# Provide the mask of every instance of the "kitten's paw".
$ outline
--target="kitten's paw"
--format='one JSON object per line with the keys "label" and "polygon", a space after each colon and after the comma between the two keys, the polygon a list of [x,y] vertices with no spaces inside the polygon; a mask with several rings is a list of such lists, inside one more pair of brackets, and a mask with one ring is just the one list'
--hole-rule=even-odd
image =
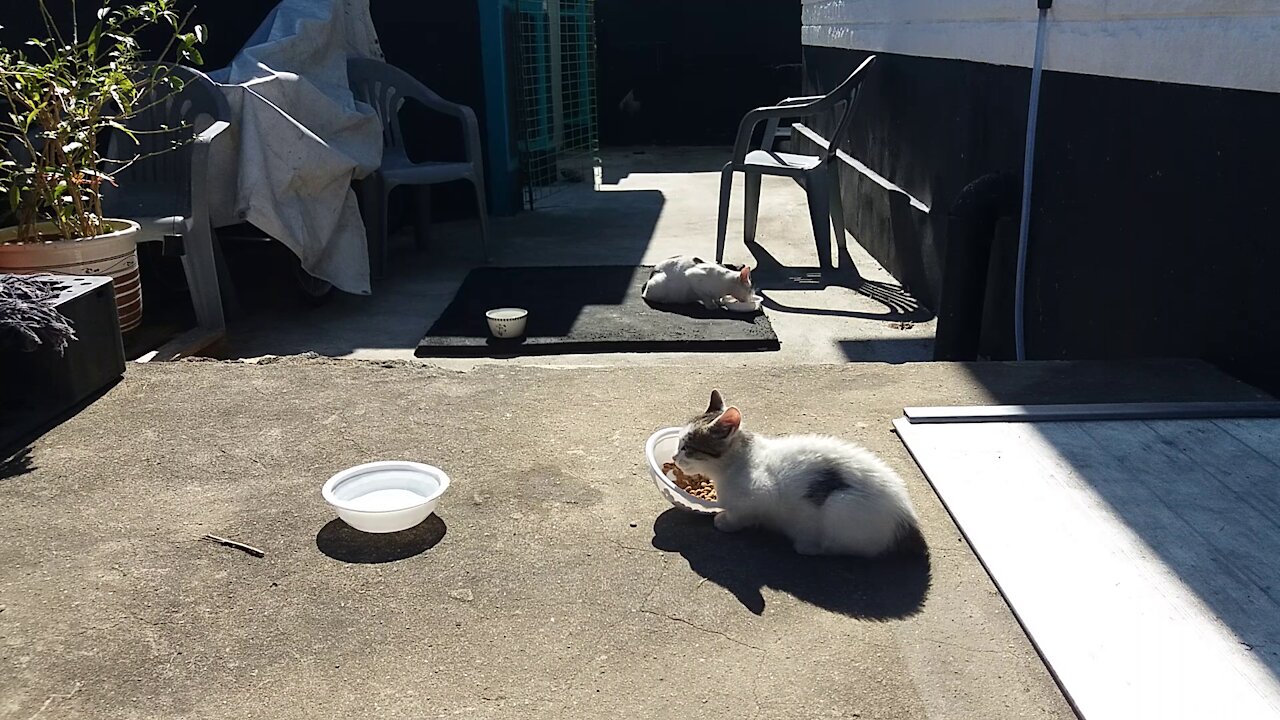
{"label": "kitten's paw", "polygon": [[824,549],[820,541],[810,538],[796,539],[793,544],[793,548],[797,554],[809,556],[820,555],[824,554]]}
{"label": "kitten's paw", "polygon": [[713,523],[717,530],[728,533],[736,532],[743,529],[747,526],[746,522],[740,519],[738,515],[730,515],[727,511],[722,511],[714,516]]}

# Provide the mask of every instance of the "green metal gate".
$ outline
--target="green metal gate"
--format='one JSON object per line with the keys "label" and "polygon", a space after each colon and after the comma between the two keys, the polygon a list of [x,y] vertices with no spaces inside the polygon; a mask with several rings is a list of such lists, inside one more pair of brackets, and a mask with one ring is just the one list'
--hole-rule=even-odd
{"label": "green metal gate", "polygon": [[594,10],[595,0],[518,0],[520,75],[520,136],[519,145],[524,201],[529,209],[567,186],[589,183],[598,187]]}

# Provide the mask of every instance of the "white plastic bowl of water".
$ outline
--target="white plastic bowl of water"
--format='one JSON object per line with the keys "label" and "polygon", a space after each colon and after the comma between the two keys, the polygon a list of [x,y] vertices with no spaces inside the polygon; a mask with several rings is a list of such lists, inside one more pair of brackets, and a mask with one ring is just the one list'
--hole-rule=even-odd
{"label": "white plastic bowl of water", "polygon": [[416,526],[432,514],[450,483],[448,475],[438,468],[420,463],[401,461],[379,461],[356,466],[337,473],[326,481],[322,488],[322,496],[337,512],[340,518],[355,529],[371,533],[385,533],[396,532]]}

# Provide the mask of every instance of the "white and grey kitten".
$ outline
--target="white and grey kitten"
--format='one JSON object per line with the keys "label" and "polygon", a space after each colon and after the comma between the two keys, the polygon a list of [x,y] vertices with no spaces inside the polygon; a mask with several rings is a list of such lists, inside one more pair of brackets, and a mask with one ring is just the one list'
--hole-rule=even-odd
{"label": "white and grey kitten", "polygon": [[917,518],[902,479],[879,458],[859,446],[831,437],[813,435],[769,437],[742,430],[742,413],[735,407],[727,407],[719,391],[713,390],[707,412],[691,421],[682,432],[674,461],[684,472],[701,474],[713,480],[722,511],[714,517],[715,528],[729,533],[751,526],[762,526],[784,534],[792,540],[796,552],[806,555],[832,554],[874,556],[893,548],[917,526]]}
{"label": "white and grey kitten", "polygon": [[699,258],[687,256],[675,256],[657,264],[642,291],[642,297],[652,302],[680,304],[698,302],[708,309],[718,309],[724,296],[730,296],[740,301],[749,302],[754,298],[749,266],[733,267],[706,262]]}

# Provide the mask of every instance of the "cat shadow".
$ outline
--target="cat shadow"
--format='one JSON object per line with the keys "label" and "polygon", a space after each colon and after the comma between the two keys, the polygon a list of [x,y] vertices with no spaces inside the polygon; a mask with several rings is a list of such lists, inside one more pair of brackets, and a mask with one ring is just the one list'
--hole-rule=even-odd
{"label": "cat shadow", "polygon": [[736,312],[725,309],[712,310],[698,303],[679,304],[675,303],[659,303],[645,299],[644,302],[650,307],[656,310],[684,316],[693,319],[719,319],[736,320],[752,324],[760,313],[759,309],[753,312]]}
{"label": "cat shadow", "polygon": [[444,538],[448,527],[438,515],[433,514],[420,524],[405,530],[389,533],[367,533],[359,531],[339,519],[332,520],[320,529],[316,537],[317,548],[326,555],[342,562],[360,564],[378,564],[392,562],[416,556],[436,546]]}
{"label": "cat shadow", "polygon": [[885,621],[913,616],[922,608],[932,580],[928,547],[918,532],[907,538],[899,549],[874,559],[846,557],[817,557],[797,555],[786,538],[762,531],[752,530],[732,534],[716,531],[710,517],[671,508],[656,518],[652,545],[658,550],[681,554],[695,573],[731,592],[748,611],[761,616],[767,604],[761,590],[770,588],[831,612],[859,619]]}

